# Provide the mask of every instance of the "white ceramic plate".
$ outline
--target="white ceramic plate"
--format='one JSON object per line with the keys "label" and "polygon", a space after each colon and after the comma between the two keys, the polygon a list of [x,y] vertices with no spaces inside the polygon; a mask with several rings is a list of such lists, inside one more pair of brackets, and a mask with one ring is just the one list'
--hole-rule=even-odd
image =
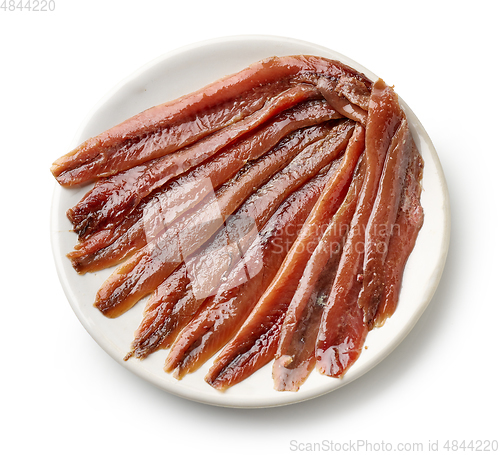
{"label": "white ceramic plate", "polygon": [[[60,280],[70,304],[83,325],[104,350],[118,362],[144,379],[169,392],[188,399],[215,405],[235,407],[264,407],[288,404],[312,398],[337,389],[361,376],[387,356],[408,334],[429,303],[439,281],[445,262],[449,240],[449,208],[446,184],[438,158],[432,143],[419,121],[407,106],[402,102],[410,122],[413,135],[425,161],[422,202],[425,213],[425,221],[414,250],[406,266],[399,306],[395,314],[382,328],[371,331],[366,341],[367,348],[342,380],[319,375],[315,370],[298,392],[278,392],[273,389],[270,364],[246,380],[223,393],[214,390],[203,379],[211,363],[207,363],[197,372],[178,381],[162,370],[167,351],[159,351],[142,361],[131,359],[126,362],[122,360],[129,349],[133,334],[142,319],[143,301],[118,319],[108,319],[92,306],[96,292],[111,270],[80,276],[72,268],[66,254],[71,251],[77,240],[65,215],[67,209],[75,205],[89,188],[64,189],[56,184],[53,200],[51,219],[51,231],[53,251]],[[254,62],[272,55],[313,54],[339,60],[366,74],[373,81],[378,77],[355,62],[333,51],[317,45],[292,39],[264,36],[239,36],[199,43],[162,56],[126,79],[102,100],[81,127],[74,140],[74,146],[137,113],[150,107],[191,92],[227,74],[234,73]]]}

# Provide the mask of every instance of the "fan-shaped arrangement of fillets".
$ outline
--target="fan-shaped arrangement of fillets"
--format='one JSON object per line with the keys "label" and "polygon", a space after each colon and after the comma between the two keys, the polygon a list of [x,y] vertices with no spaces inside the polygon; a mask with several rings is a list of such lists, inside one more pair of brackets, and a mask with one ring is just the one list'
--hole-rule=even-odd
{"label": "fan-shaped arrangement of fillets", "polygon": [[88,140],[53,164],[52,171],[58,182],[65,187],[93,182],[93,187],[67,214],[80,240],[68,255],[77,273],[86,273],[117,266],[98,291],[94,306],[109,318],[118,317],[148,295],[143,317],[127,356],[142,359],[161,349],[169,348],[164,369],[180,379],[217,355],[205,379],[213,388],[223,391],[270,362],[276,390],[297,391],[315,367],[322,374],[341,378],[360,355],[369,330],[382,325],[396,310],[404,268],[424,220],[420,199],[423,162],[412,138],[406,117],[393,90],[381,80],[374,82],[342,63],[319,57],[305,55],[268,58],[183,97],[145,111]]}

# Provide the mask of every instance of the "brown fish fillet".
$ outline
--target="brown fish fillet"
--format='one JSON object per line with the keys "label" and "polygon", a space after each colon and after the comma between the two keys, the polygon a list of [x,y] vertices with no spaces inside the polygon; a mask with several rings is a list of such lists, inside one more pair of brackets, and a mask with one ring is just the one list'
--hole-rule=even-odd
{"label": "brown fish fillet", "polygon": [[[254,176],[260,174],[260,170],[255,164],[247,170],[253,177],[247,179],[245,184],[238,185],[239,190],[221,188],[219,195],[212,204],[205,206],[202,210],[185,220],[180,221],[170,228],[155,241],[150,243],[117,268],[101,287],[96,296],[95,306],[109,317],[116,317],[131,307],[140,299],[151,292],[174,271],[183,258],[193,253],[209,239],[222,224],[222,220],[233,212],[251,192],[257,181]],[[352,122],[344,121],[334,128],[326,138],[306,148],[287,166],[288,180],[303,183],[309,179],[327,164],[337,157],[345,147],[354,127]]]}

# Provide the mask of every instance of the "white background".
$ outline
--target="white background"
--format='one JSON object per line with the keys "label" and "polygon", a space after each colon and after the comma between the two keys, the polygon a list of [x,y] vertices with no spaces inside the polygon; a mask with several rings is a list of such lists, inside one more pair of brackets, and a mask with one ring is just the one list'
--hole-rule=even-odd
{"label": "white background", "polygon": [[[3,162],[1,228],[3,266],[1,324],[1,401],[0,452],[8,454],[71,454],[262,453],[285,454],[307,448],[303,443],[342,442],[390,443],[395,452],[399,443],[439,443],[441,451],[446,441],[499,440],[498,335],[499,305],[498,189],[499,53],[498,11],[494,1],[456,2],[422,1],[417,2],[363,1],[278,2],[254,0],[248,2],[80,1],[55,0],[54,12],[0,11],[0,125]],[[49,233],[50,204],[55,183],[48,169],[53,160],[67,152],[78,127],[95,104],[118,82],[151,60],[178,47],[208,39],[237,34],[261,34],[293,37],[328,47],[354,59],[393,85],[419,118],[435,144],[447,179],[451,199],[452,233],[447,264],[439,288],[424,315],[404,342],[384,361],[360,379],[328,395],[299,404],[279,408],[251,410],[219,408],[187,401],[159,390],[130,373],[101,350],[75,317],[59,284],[52,257]]]}

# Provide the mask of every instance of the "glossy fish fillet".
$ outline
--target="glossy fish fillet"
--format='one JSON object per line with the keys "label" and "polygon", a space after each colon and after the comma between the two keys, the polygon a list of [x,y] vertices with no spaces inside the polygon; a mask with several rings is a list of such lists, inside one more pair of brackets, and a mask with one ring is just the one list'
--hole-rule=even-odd
{"label": "glossy fish fillet", "polygon": [[373,86],[370,100],[366,130],[366,175],[353,219],[342,254],[337,273],[332,290],[323,312],[317,339],[316,352],[317,368],[320,373],[335,377],[342,377],[359,356],[369,327],[363,322],[363,312],[357,303],[359,292],[361,288],[366,229],[374,204],[387,151],[394,135],[402,120],[403,115],[395,92],[380,79]]}
{"label": "glossy fish fillet", "polygon": [[374,206],[366,228],[365,241],[365,249],[363,271],[363,285],[358,300],[358,305],[363,309],[365,322],[371,327],[384,291],[384,266],[387,255],[389,242],[393,232],[397,227],[395,223],[399,205],[406,172],[411,152],[414,145],[406,119],[403,120],[393,138],[387,154]]}
{"label": "glossy fish fillet", "polygon": [[395,225],[397,227],[393,232],[389,245],[387,257],[385,262],[384,293],[375,318],[375,325],[379,327],[383,325],[386,319],[392,315],[396,309],[402,284],[403,274],[406,262],[414,247],[420,230],[424,221],[424,214],[420,201],[423,161],[414,143],[412,154],[405,181]]}
{"label": "glossy fish fillet", "polygon": [[344,244],[345,236],[350,226],[365,175],[365,164],[362,155],[348,192],[341,206],[333,217],[308,262],[289,306],[281,329],[279,345],[273,367],[273,378],[276,390],[283,391],[297,391],[305,381],[315,365],[315,355],[316,339],[323,310],[331,290]]}
{"label": "glossy fish fillet", "polygon": [[[255,242],[256,230],[261,230],[280,204],[294,189],[298,185],[287,182],[287,173],[279,174],[249,197],[242,206],[209,243],[198,253],[190,257],[171,275],[167,278],[151,296],[145,310],[145,317],[136,334],[132,347],[133,355],[143,358],[161,347],[168,347],[180,330],[193,316],[205,299],[214,294],[220,283],[227,285],[234,268],[238,267],[242,258],[246,258],[249,245]],[[325,173],[322,169],[311,185],[311,197],[314,197],[316,182],[325,180]]]}
{"label": "glossy fish fillet", "polygon": [[221,284],[215,295],[206,299],[196,316],[183,330],[173,345],[164,367],[167,372],[174,371],[174,376],[180,379],[186,374],[194,371],[217,352],[223,345],[229,341],[252,310],[264,291],[271,282],[310,211],[326,183],[330,173],[335,172],[337,165],[327,173],[322,173],[300,188],[287,198],[266,224],[240,261],[236,265]]}
{"label": "glossy fish fillet", "polygon": [[364,128],[357,124],[354,133],[348,144],[340,166],[331,177],[272,282],[264,293],[248,318],[233,339],[222,351],[215,361],[206,379],[212,387],[223,390],[239,382],[270,361],[276,352],[281,327],[286,311],[311,254],[318,243],[331,218],[341,204],[346,194],[359,158],[364,149]]}
{"label": "glossy fish fillet", "polygon": [[213,156],[222,149],[266,122],[281,112],[299,103],[312,98],[318,98],[319,93],[316,88],[311,85],[302,84],[287,90],[268,102],[263,108],[242,120],[227,127],[177,152],[137,166],[131,169],[98,181],[76,206],[67,211],[67,215],[80,237],[84,238],[99,229],[107,226],[108,222],[115,222],[122,219],[134,210],[140,201],[172,179],[194,167]]}
{"label": "glossy fish fillet", "polygon": [[91,190],[66,213],[79,240],[68,257],[77,273],[95,272],[111,266],[118,266],[97,291],[94,305],[104,316],[115,319],[148,295],[143,319],[135,333],[130,352],[124,357],[143,359],[159,349],[170,347],[164,370],[180,380],[219,353],[204,380],[220,392],[240,382],[274,359],[272,374],[276,391],[298,391],[316,365],[318,373],[341,379],[361,354],[369,330],[383,325],[395,311],[403,281],[404,269],[423,223],[423,210],[420,203],[423,162],[396,93],[380,79],[375,82],[344,64],[321,57],[298,55],[265,59],[194,92],[145,111],[88,140],[53,163],[51,171],[60,185],[69,186],[95,182]]}
{"label": "glossy fish fillet", "polygon": [[[258,161],[246,171],[255,178],[248,178],[245,184],[239,185],[238,189],[223,187],[219,198],[215,198],[214,203],[206,206],[187,220],[172,227],[117,268],[99,290],[94,304],[107,316],[116,317],[134,305],[139,299],[152,292],[163,280],[167,278],[183,259],[193,253],[214,234],[221,225],[223,219],[230,215],[252,191],[258,181],[254,176],[263,172],[257,165]],[[288,180],[296,182],[303,178],[303,183],[336,157],[344,148],[353,129],[352,122],[346,121],[333,128],[331,132],[325,139],[306,148],[287,167]]]}
{"label": "glossy fish fillet", "polygon": [[93,234],[72,252],[68,255],[74,268],[80,273],[92,272],[117,264],[123,259],[147,243],[148,233],[158,235],[181,215],[196,205],[213,190],[217,190],[224,182],[233,177],[247,162],[257,159],[276,145],[278,141],[295,130],[328,121],[339,117],[339,114],[324,101],[309,101],[284,112],[273,119],[249,137],[245,137],[234,145],[227,147],[213,158],[177,178],[141,202],[131,214],[116,225],[117,219],[113,220],[113,225]]}
{"label": "glossy fish fillet", "polygon": [[357,79],[369,89],[371,82],[365,76],[337,61],[313,56],[297,55],[299,56],[272,57],[253,64],[239,72],[225,77],[201,89],[177,99],[151,108],[86,141],[74,150],[55,161],[50,169],[60,184],[66,186],[83,183],[96,178],[111,175],[180,149],[193,143],[222,128],[226,127],[250,114],[263,105],[263,101],[291,87],[301,75],[321,74],[332,78],[351,77]]}

